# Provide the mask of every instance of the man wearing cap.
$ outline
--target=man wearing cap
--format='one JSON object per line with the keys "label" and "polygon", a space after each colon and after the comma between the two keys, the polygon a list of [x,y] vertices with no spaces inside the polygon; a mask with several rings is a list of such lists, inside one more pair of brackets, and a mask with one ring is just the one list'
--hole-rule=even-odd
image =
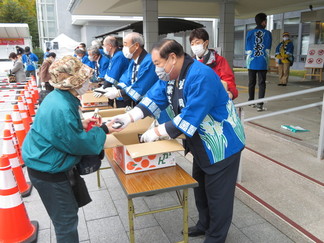
{"label": "man wearing cap", "polygon": [[290,66],[292,66],[294,59],[293,55],[294,47],[292,41],[290,40],[290,36],[288,32],[284,32],[282,36],[283,36],[283,38],[282,42],[280,42],[276,48],[276,52],[275,56],[278,60],[279,81],[278,86],[287,86],[289,76]]}
{"label": "man wearing cap", "polygon": [[36,55],[30,51],[30,47],[26,46],[25,49],[25,54],[22,55],[22,62],[23,62],[25,66],[26,76],[29,77],[32,75],[36,77],[36,65],[39,60],[37,56],[38,55]]}
{"label": "man wearing cap", "polygon": [[54,62],[50,67],[49,71],[51,75],[50,83],[55,89],[49,94],[45,98],[38,110],[32,127],[26,137],[23,144],[22,151],[23,158],[28,171],[29,176],[32,183],[37,190],[54,226],[56,235],[56,239],[58,243],[79,243],[77,227],[78,223],[78,205],[69,180],[67,175],[72,168],[79,163],[82,155],[98,155],[103,149],[107,133],[120,130],[112,128],[112,123],[94,126],[90,131],[85,131],[90,121],[99,122],[93,118],[82,120],[79,112],[80,102],[77,96],[84,94],[87,90],[89,86],[89,79],[92,77],[93,69],[82,63],[77,58],[70,56],[66,56],[61,59]]}

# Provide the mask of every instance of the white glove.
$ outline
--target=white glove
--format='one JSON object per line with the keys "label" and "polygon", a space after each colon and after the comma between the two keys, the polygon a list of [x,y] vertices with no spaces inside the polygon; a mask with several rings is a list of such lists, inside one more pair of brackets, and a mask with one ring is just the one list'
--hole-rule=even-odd
{"label": "white glove", "polygon": [[143,142],[153,142],[159,139],[159,136],[156,134],[155,129],[156,128],[153,128],[148,130],[141,136],[140,141]]}
{"label": "white glove", "polygon": [[101,85],[101,87],[94,89],[94,91],[93,96],[97,98],[99,98],[106,92],[106,88],[105,90]]}
{"label": "white glove", "polygon": [[128,113],[126,113],[124,114],[115,116],[110,119],[115,123],[116,122],[122,123],[123,125],[119,128],[124,128],[130,124],[132,122],[131,117]]}
{"label": "white glove", "polygon": [[123,126],[122,124],[121,128],[125,128],[127,126],[132,122],[134,122],[138,120],[143,118],[144,116],[144,115],[141,109],[137,107],[135,107],[135,108],[124,114],[115,116],[111,118],[112,121],[117,122],[123,123]]}
{"label": "white glove", "polygon": [[94,92],[93,95],[95,98],[100,98],[103,94],[99,92]]}
{"label": "white glove", "polygon": [[45,86],[45,82],[41,82],[41,87],[44,88]]}
{"label": "white glove", "polygon": [[112,87],[104,89],[106,90],[106,94],[105,92],[104,96],[110,99],[114,99],[118,97],[121,97],[120,90],[115,87]]}
{"label": "white glove", "polygon": [[146,131],[141,137],[140,141],[143,142],[153,142],[163,137],[169,137],[169,136],[166,130],[165,125],[166,124],[162,124],[157,127],[155,127]]}

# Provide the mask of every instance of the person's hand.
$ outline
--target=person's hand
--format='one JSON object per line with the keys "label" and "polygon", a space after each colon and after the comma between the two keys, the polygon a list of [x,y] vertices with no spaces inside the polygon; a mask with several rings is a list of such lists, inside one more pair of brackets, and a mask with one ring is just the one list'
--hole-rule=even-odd
{"label": "person's hand", "polygon": [[111,120],[113,123],[118,122],[124,124],[121,126],[121,130],[122,129],[128,126],[132,121],[131,116],[127,113],[119,115],[118,115],[111,118]]}
{"label": "person's hand", "polygon": [[92,125],[95,126],[100,126],[101,122],[101,117],[97,117],[99,118],[90,118],[82,120],[82,124],[84,129],[86,130],[88,128],[88,124],[91,122],[95,123]]}
{"label": "person's hand", "polygon": [[124,129],[122,127],[118,128],[114,128],[113,125],[113,124],[116,122],[112,120],[111,122],[104,124],[108,127],[109,133],[118,132],[122,130]]}
{"label": "person's hand", "polygon": [[105,92],[104,96],[110,99],[114,99],[118,97],[121,97],[120,90],[115,87],[112,87],[104,89],[106,90],[106,94]]}
{"label": "person's hand", "polygon": [[156,127],[148,130],[141,136],[140,141],[143,142],[153,142],[159,139],[160,136],[156,133]]}
{"label": "person's hand", "polygon": [[95,98],[100,98],[103,94],[99,92],[94,92],[93,95]]}

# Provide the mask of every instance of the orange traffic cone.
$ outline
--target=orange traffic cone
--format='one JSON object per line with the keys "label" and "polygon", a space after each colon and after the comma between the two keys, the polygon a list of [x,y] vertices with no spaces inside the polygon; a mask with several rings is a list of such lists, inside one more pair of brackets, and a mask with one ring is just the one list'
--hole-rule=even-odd
{"label": "orange traffic cone", "polygon": [[32,84],[32,87],[34,91],[36,100],[38,101],[39,97],[39,94],[36,82],[36,80],[35,75],[34,78],[33,76],[31,80]]}
{"label": "orange traffic cone", "polygon": [[28,81],[28,83],[25,88],[28,88],[26,89],[30,92],[33,103],[34,104],[36,104],[37,101],[35,95],[31,82],[32,81]]}
{"label": "orange traffic cone", "polygon": [[18,105],[13,105],[12,119],[14,127],[20,148],[22,147],[23,142],[26,135],[26,133],[24,125],[19,112]]}
{"label": "orange traffic cone", "polygon": [[3,133],[3,140],[2,153],[7,156],[9,160],[15,177],[18,185],[19,190],[22,196],[22,197],[26,197],[30,195],[32,188],[32,187],[31,183],[27,183],[25,179],[23,171],[19,163],[18,157],[16,151],[14,147],[10,130],[6,129],[5,129]]}
{"label": "orange traffic cone", "polygon": [[29,111],[29,107],[28,107],[26,99],[24,95],[21,95],[22,100],[27,114],[29,121],[30,126],[33,122],[34,116],[34,115],[32,116]]}
{"label": "orange traffic cone", "polygon": [[28,90],[26,88],[24,91],[24,95],[26,99],[29,110],[29,112],[31,116],[35,115],[35,106],[33,102],[30,94]]}
{"label": "orange traffic cone", "polygon": [[5,124],[4,129],[9,129],[11,133],[13,143],[17,153],[18,157],[19,160],[21,165],[24,165],[24,161],[23,161],[20,147],[18,143],[18,140],[13,126],[12,119],[10,114],[6,114],[5,119]]}
{"label": "orange traffic cone", "polygon": [[38,233],[38,221],[30,221],[25,207],[19,192],[17,184],[13,175],[9,160],[7,156],[0,156],[0,198],[1,196],[0,205],[0,242],[10,243],[19,242],[36,242]]}
{"label": "orange traffic cone", "polygon": [[23,103],[22,98],[20,95],[18,98],[18,106],[19,112],[25,128],[26,133],[28,133],[28,132],[30,128],[30,118],[29,118],[25,107]]}

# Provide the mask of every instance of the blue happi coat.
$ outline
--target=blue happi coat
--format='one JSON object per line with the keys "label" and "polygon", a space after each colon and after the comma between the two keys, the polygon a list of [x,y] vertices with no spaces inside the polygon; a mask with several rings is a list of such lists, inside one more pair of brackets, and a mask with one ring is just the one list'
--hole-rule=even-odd
{"label": "blue happi coat", "polygon": [[272,36],[270,31],[266,30],[262,27],[258,25],[255,29],[251,30],[247,33],[246,42],[246,66],[248,69],[257,70],[267,70],[269,61],[271,45],[272,43]]}
{"label": "blue happi coat", "polygon": [[[191,62],[183,78],[180,77],[179,86],[175,85],[175,80],[167,82],[160,80],[149,90],[138,106],[147,115],[148,112],[158,118],[162,111],[171,106],[173,111],[173,117],[171,121],[165,123],[168,134],[173,138],[177,137],[182,131],[186,136],[186,140],[190,140],[195,137],[201,140],[209,159],[206,163],[199,166],[206,167],[221,161],[242,150],[245,143],[245,137],[243,127],[235,109],[233,102],[229,97],[216,73],[209,67],[195,60],[190,61],[192,58],[186,55],[185,62]],[[178,97],[176,105],[172,100],[176,95]]]}
{"label": "blue happi coat", "polygon": [[122,51],[118,51],[114,53],[114,54],[111,58],[105,75],[104,77],[105,81],[109,82],[110,83],[116,85],[119,83],[119,80],[124,72],[127,70],[129,64],[129,60],[123,55]]}
{"label": "blue happi coat", "polygon": [[128,68],[122,76],[118,85],[118,87],[122,88],[129,97],[137,103],[156,82],[158,78],[155,72],[155,67],[151,59],[151,55],[144,50],[143,50],[138,59],[138,63],[135,67],[135,61],[132,59],[129,64]]}

